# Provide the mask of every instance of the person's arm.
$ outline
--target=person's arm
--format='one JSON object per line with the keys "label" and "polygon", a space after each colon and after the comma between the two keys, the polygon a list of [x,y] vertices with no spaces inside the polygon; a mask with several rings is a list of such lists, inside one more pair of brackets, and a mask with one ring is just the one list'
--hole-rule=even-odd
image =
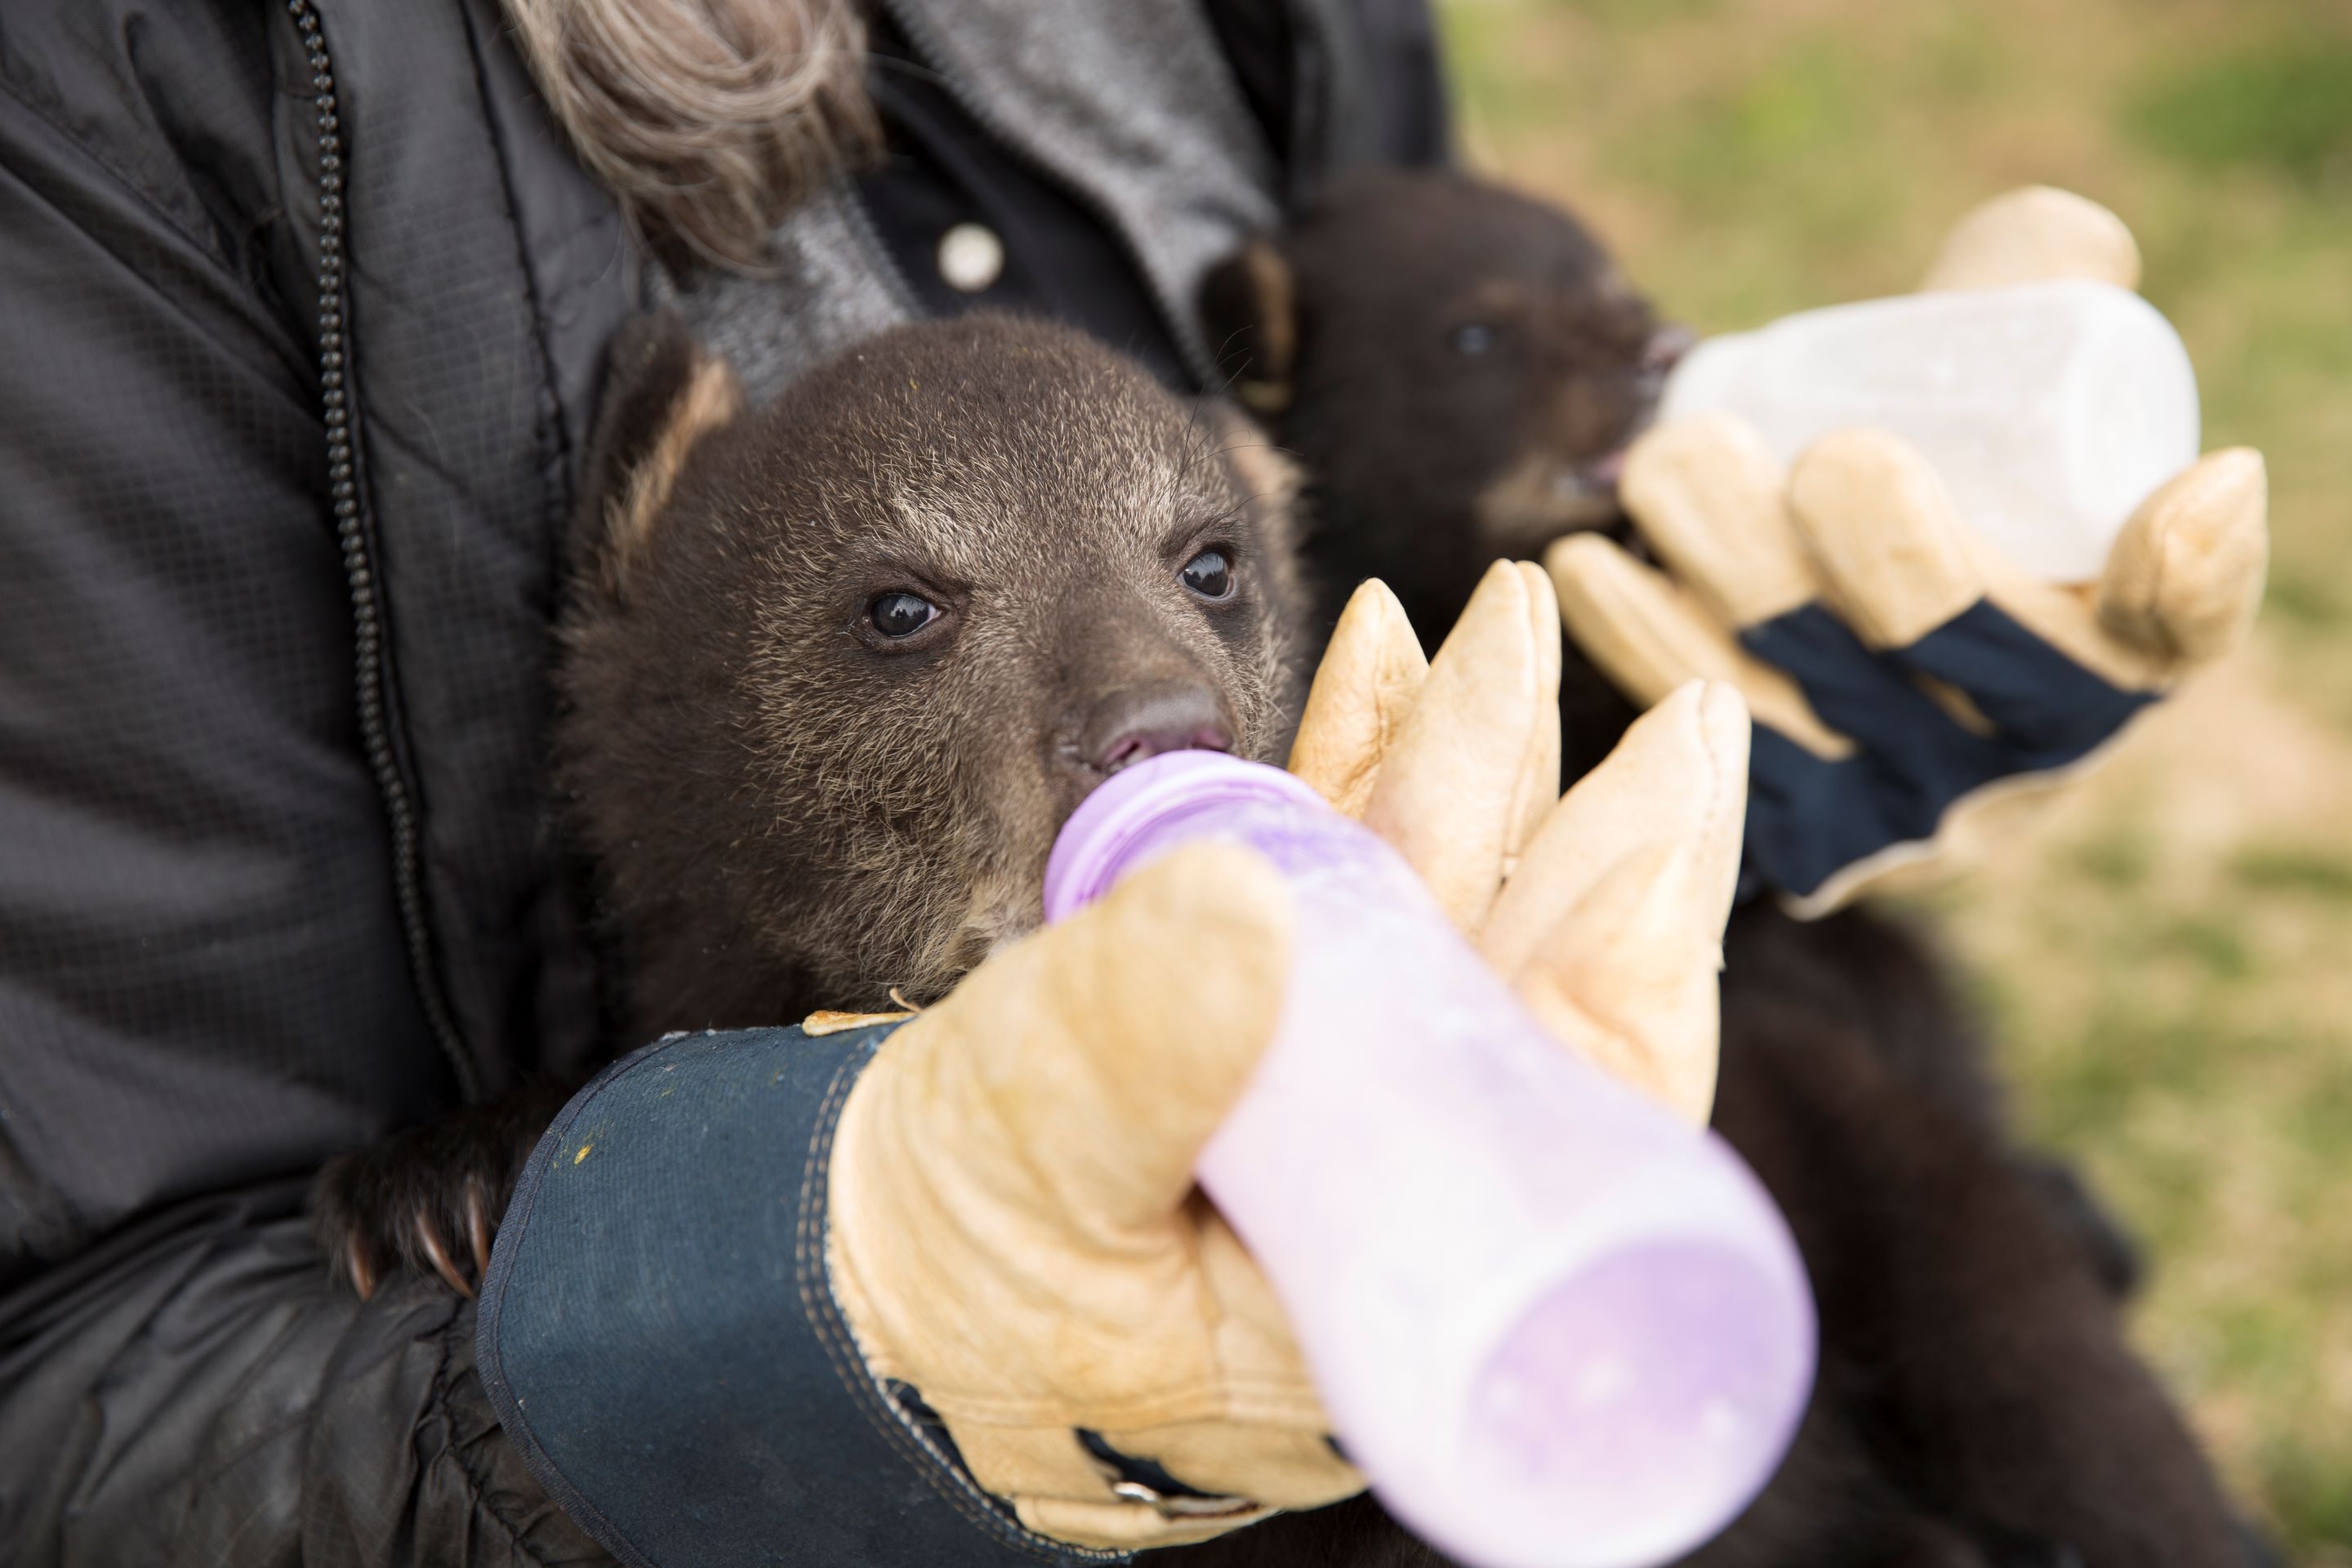
{"label": "person's arm", "polygon": [[[433,1281],[396,1278],[364,1303],[331,1280],[301,1216],[299,1181],[197,1200],[141,1221],[10,1297],[0,1370],[0,1561],[86,1568],[174,1563],[339,1563],[362,1568],[485,1568],[610,1562],[566,1510],[601,1527],[608,1510],[690,1531],[698,1550],[654,1561],[703,1563],[760,1560],[753,1530],[788,1563],[915,1565],[1053,1561],[1060,1552],[1011,1526],[947,1458],[919,1452],[853,1356],[845,1361],[838,1317],[805,1305],[826,1300],[822,1261],[784,1241],[727,1228],[728,1215],[775,1206],[751,1170],[710,1165],[695,1191],[667,1193],[702,1223],[668,1230],[674,1247],[709,1240],[782,1281],[773,1300],[761,1300],[757,1356],[714,1367],[704,1342],[668,1333],[649,1334],[624,1362],[583,1365],[543,1384],[542,1413],[519,1410],[505,1382],[496,1408],[476,1370],[477,1309]],[[608,1403],[588,1436],[625,1461],[616,1475],[656,1476],[640,1457],[656,1444],[729,1500],[717,1519],[600,1476],[595,1500],[566,1488],[556,1507],[499,1420],[538,1417],[530,1448],[569,1436],[558,1423],[604,1393],[661,1386],[680,1365],[713,1375],[668,1405]],[[775,1142],[830,1121],[827,1085],[865,1058],[867,1038],[793,1041],[794,1080],[781,1086],[758,1037],[718,1037],[719,1062],[761,1080],[761,1148],[796,1180],[810,1153]],[[538,1370],[566,1351],[542,1331],[584,1304],[541,1281],[523,1294],[493,1293],[509,1309],[508,1355]],[[604,1300],[603,1310],[685,1305],[687,1327],[721,1315],[740,1269],[697,1267],[680,1274],[708,1288]],[[664,1218],[659,1205],[635,1193],[611,1216],[614,1226]],[[516,1319],[543,1331],[517,1351]]]}
{"label": "person's arm", "polygon": [[[303,167],[312,118],[282,7],[185,6],[167,14],[77,1],[9,8],[0,67],[0,1563],[119,1568],[173,1563],[439,1567],[609,1561],[541,1489],[494,1415],[474,1368],[475,1309],[433,1284],[391,1281],[365,1304],[334,1284],[302,1214],[310,1174],[330,1156],[434,1115],[452,1100],[449,1065],[422,1015],[394,892],[388,815],[360,737],[352,582],[333,515],[311,316],[280,247],[317,213],[283,173]],[[828,1364],[835,1403],[796,1413],[813,1446],[802,1479],[835,1498],[922,1485],[903,1458],[876,1468],[856,1447],[866,1422]],[[488,438],[422,405],[400,412],[450,440]]]}
{"label": "person's arm", "polygon": [[603,1563],[606,1557],[541,1493],[497,1423],[475,1372],[473,1305],[421,1281],[394,1282],[364,1304],[331,1282],[299,1212],[302,1183],[293,1181],[196,1200],[148,1217],[15,1292],[5,1304],[6,1352],[0,1356],[0,1471],[10,1479],[0,1513],[0,1559],[28,1565],[333,1563],[380,1568]]}
{"label": "person's arm", "polygon": [[168,1563],[512,1564],[600,1561],[603,1555],[538,1491],[491,1415],[474,1373],[471,1306],[425,1288],[390,1288],[367,1305],[332,1286],[300,1212],[310,1170],[327,1155],[433,1110],[446,1069],[420,1022],[390,892],[383,809],[356,746],[352,629],[307,347],[268,290],[270,205],[273,83],[263,21],[186,11],[113,26],[103,6],[11,10],[0,67],[0,1562],[97,1568]]}

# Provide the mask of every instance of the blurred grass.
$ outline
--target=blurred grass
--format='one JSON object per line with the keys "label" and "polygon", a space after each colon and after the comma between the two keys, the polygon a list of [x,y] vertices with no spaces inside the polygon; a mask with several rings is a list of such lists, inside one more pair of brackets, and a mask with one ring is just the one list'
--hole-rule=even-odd
{"label": "blurred grass", "polygon": [[1998,1035],[2031,1133],[2077,1153],[2151,1246],[2158,1274],[2135,1325],[2234,1484],[2301,1563],[2352,1568],[2352,11],[2336,0],[1453,0],[1443,8],[1469,155],[1479,167],[1583,211],[1670,312],[1707,331],[1748,326],[1791,310],[1904,290],[1924,267],[1945,227],[1973,203],[2029,180],[2081,189],[2118,210],[2142,241],[2148,295],[2180,328],[2200,369],[2208,446],[2257,444],[2270,458],[2275,540],[2270,602],[2255,646],[2155,714],[2116,762],[1937,905]]}

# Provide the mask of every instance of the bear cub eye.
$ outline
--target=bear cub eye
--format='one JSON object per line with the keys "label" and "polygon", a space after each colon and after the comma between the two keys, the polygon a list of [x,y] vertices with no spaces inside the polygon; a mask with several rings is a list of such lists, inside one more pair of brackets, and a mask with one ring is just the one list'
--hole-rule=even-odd
{"label": "bear cub eye", "polygon": [[1485,323],[1473,322],[1455,328],[1450,336],[1450,345],[1455,353],[1467,357],[1483,356],[1492,350],[1498,337],[1496,329]]}
{"label": "bear cub eye", "polygon": [[1222,548],[1211,547],[1201,551],[1182,566],[1181,576],[1186,587],[1203,599],[1221,600],[1230,596],[1234,587],[1231,561]]}
{"label": "bear cub eye", "polygon": [[887,638],[899,638],[910,636],[930,623],[940,612],[935,605],[917,595],[901,590],[877,595],[868,605],[867,616],[877,632]]}

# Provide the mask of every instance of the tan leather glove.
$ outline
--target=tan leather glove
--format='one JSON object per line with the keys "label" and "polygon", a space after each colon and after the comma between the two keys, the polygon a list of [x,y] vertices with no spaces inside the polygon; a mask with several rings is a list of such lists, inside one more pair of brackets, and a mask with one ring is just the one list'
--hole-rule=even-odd
{"label": "tan leather glove", "polygon": [[[1853,430],[1822,439],[1785,474],[1757,436],[1732,419],[1708,416],[1653,430],[1629,452],[1620,494],[1664,574],[1595,534],[1563,539],[1546,556],[1567,625],[1580,647],[1636,702],[1654,704],[1695,677],[1731,682],[1746,695],[1756,721],[1748,851],[1749,866],[1801,917],[1826,913],[1866,891],[1963,865],[2043,795],[2092,764],[2142,707],[2242,640],[2259,602],[2267,553],[2265,474],[2260,454],[2242,448],[2212,453],[2151,495],[2121,531],[2098,582],[2052,585],[2012,568],[1961,524],[1939,479],[1910,447],[1886,434]],[[2136,286],[2138,256],[2119,219],[2082,197],[2035,187],[1991,202],[1957,225],[1928,279],[1929,288],[1981,287],[2071,276]]]}
{"label": "tan leather glove", "polygon": [[[1184,847],[1135,873],[1101,901],[999,953],[887,1040],[847,1096],[830,1163],[830,1261],[835,1295],[875,1376],[906,1381],[940,1415],[977,1484],[1012,1502],[1028,1529],[1078,1545],[1138,1549],[1203,1539],[1279,1509],[1314,1507],[1360,1491],[1363,1480],[1326,1442],[1327,1422],[1276,1300],[1230,1229],[1192,1185],[1195,1158],[1239,1096],[1276,1026],[1288,967],[1292,911],[1279,875],[1246,848],[1214,843]],[[1199,1497],[1131,1478],[1158,1474],[1117,1457],[1156,1465]]]}
{"label": "tan leather glove", "polygon": [[1748,732],[1746,708],[1731,685],[1690,683],[1635,724],[1607,760],[1560,796],[1558,609],[1546,575],[1525,563],[1492,567],[1433,663],[1424,659],[1401,605],[1381,583],[1365,583],[1348,604],[1317,677],[1290,761],[1291,770],[1398,847],[1455,921],[1557,1037],[1700,1125],[1711,1109],[1718,1040],[1717,975],[1740,850]]}

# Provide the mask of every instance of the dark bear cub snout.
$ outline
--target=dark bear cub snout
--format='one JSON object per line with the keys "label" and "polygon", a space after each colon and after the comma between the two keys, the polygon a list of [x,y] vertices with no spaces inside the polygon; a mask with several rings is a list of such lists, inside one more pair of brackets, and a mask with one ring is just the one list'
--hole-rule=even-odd
{"label": "dark bear cub snout", "polygon": [[1102,777],[1166,752],[1190,749],[1231,752],[1234,742],[1234,726],[1219,694],[1206,685],[1180,681],[1160,681],[1121,689],[1108,693],[1095,704],[1079,735],[1078,751],[1087,769]]}

